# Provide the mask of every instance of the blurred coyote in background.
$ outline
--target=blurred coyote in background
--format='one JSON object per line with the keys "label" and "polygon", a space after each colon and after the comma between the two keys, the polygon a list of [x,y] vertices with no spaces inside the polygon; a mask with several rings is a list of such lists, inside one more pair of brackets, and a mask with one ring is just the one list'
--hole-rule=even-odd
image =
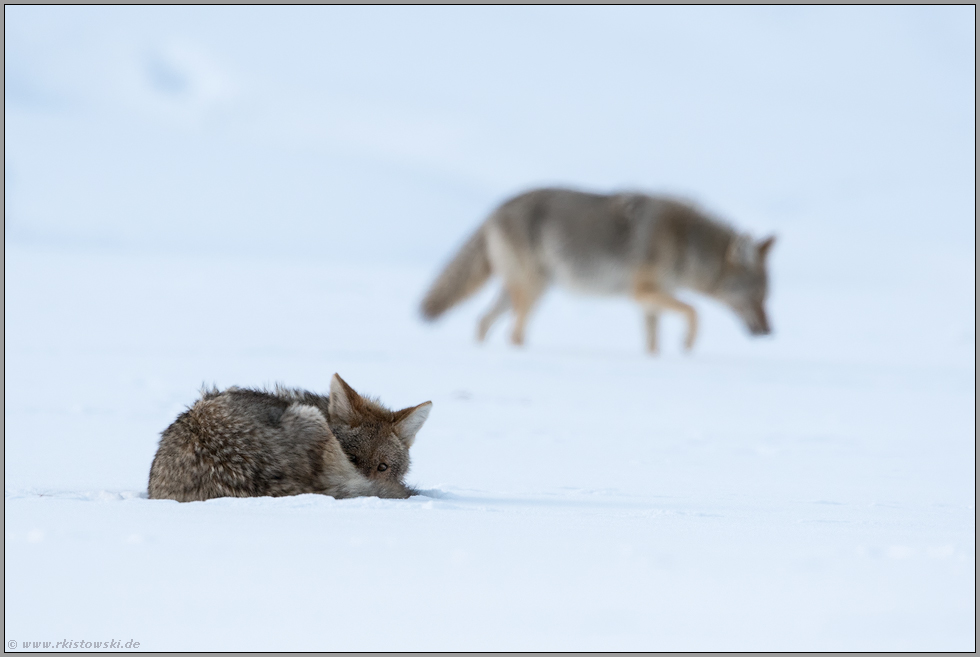
{"label": "blurred coyote in background", "polygon": [[429,413],[431,401],[392,413],[375,401],[360,396],[337,375],[332,376],[329,398],[301,390],[279,388],[271,392],[232,387],[225,391],[205,390],[201,398],[164,431],[151,467],[148,490],[150,499],[171,499],[184,502],[221,497],[278,496],[318,493],[340,498],[360,496],[407,498],[415,492],[402,481],[409,468],[409,449]]}
{"label": "blurred coyote in background", "polygon": [[667,198],[633,193],[602,195],[563,189],[539,189],[516,196],[497,208],[440,274],[422,301],[422,315],[431,321],[481,288],[493,273],[503,278],[503,288],[497,300],[478,323],[477,339],[482,341],[495,321],[508,310],[513,310],[516,317],[510,340],[516,345],[523,345],[526,322],[531,309],[550,284],[559,283],[571,289],[591,294],[632,296],[645,311],[647,350],[656,354],[659,312],[666,310],[681,312],[687,319],[686,349],[695,343],[698,325],[696,309],[673,296],[677,289],[689,289],[704,293],[728,305],[745,323],[753,335],[769,334],[770,326],[764,307],[767,291],[766,258],[775,240],[774,236],[758,242],[709,217],[691,205]]}

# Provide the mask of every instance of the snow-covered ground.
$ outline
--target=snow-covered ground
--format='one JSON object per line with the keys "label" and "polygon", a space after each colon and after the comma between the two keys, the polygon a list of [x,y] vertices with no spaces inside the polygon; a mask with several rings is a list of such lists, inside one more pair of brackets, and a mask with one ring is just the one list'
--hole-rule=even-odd
{"label": "snow-covered ground", "polygon": [[[5,8],[5,643],[135,640],[146,650],[975,650],[975,441],[974,8],[828,9],[216,9]],[[688,194],[758,236],[774,230],[770,339],[750,339],[726,309],[690,294],[702,314],[702,337],[693,354],[680,354],[681,321],[665,320],[662,357],[644,356],[639,312],[626,301],[580,298],[552,290],[531,321],[526,349],[511,349],[500,325],[482,347],[474,343],[475,320],[494,294],[491,287],[432,327],[418,320],[417,303],[436,270],[495,203],[521,188],[550,181],[601,190],[631,186]],[[160,433],[207,382],[223,386],[282,383],[324,391],[333,372],[395,408],[432,399],[433,412],[414,445],[411,481],[425,493],[408,500],[293,498],[227,499],[187,504],[145,500],[147,475]]]}

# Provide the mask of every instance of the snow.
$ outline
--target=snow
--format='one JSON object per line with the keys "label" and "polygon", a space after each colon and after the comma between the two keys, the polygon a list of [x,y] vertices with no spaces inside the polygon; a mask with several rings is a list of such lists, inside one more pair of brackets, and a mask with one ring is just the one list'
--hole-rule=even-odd
{"label": "snow", "polygon": [[[5,7],[5,641],[134,640],[151,650],[975,650],[975,433],[974,14],[973,7],[915,8],[145,8]],[[520,189],[553,181],[592,189],[639,188],[685,194],[759,237],[773,231],[771,338],[751,339],[730,312],[701,296],[684,296],[700,310],[702,334],[693,354],[681,354],[682,321],[665,318],[659,358],[644,355],[640,314],[627,300],[583,298],[553,289],[533,315],[525,349],[510,348],[503,323],[483,346],[473,342],[476,319],[493,298],[493,285],[433,326],[420,322],[417,303],[439,267],[496,203]],[[333,372],[394,408],[433,400],[433,412],[415,442],[410,479],[423,493],[408,500],[292,498],[225,499],[186,504],[145,499],[146,479],[160,433],[206,384],[262,386],[278,382],[325,392]]]}

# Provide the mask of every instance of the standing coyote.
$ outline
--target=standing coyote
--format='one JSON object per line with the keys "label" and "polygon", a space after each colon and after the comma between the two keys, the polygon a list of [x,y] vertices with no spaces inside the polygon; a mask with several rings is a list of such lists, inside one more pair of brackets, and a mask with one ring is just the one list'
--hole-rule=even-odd
{"label": "standing coyote", "polygon": [[393,412],[354,391],[335,373],[327,397],[305,391],[280,388],[270,392],[233,387],[224,391],[204,390],[201,398],[164,431],[149,474],[149,498],[185,502],[221,497],[283,496],[315,492],[339,498],[359,496],[406,498],[415,492],[402,481],[409,468],[409,449],[431,409],[431,402]]}
{"label": "standing coyote", "polygon": [[659,313],[664,310],[681,312],[687,319],[686,349],[692,349],[698,326],[696,309],[673,296],[676,289],[687,288],[706,294],[728,305],[745,323],[753,335],[769,334],[770,327],[764,307],[767,291],[766,258],[776,238],[770,237],[757,243],[688,204],[667,198],[631,193],[600,195],[562,189],[537,189],[512,198],[496,209],[436,279],[422,302],[422,315],[431,321],[478,290],[493,273],[503,278],[503,290],[478,325],[477,339],[483,341],[492,324],[509,309],[517,315],[510,341],[521,346],[529,313],[546,288],[554,282],[582,292],[609,295],[630,295],[645,311],[647,349],[654,354],[658,351],[657,330]]}

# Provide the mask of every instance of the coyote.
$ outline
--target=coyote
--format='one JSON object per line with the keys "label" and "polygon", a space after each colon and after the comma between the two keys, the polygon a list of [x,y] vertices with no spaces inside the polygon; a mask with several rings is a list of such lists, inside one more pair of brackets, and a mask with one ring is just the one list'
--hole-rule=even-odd
{"label": "coyote", "polygon": [[407,498],[415,492],[403,482],[409,467],[409,449],[431,409],[431,402],[393,412],[354,391],[337,374],[333,374],[328,397],[301,390],[277,387],[271,392],[233,387],[222,392],[205,388],[200,399],[164,431],[150,471],[148,492],[151,499],[171,499],[183,502],[222,497],[282,496],[316,492],[338,498],[361,496]]}
{"label": "coyote", "polygon": [[529,311],[553,281],[580,292],[609,295],[630,295],[645,311],[646,345],[651,354],[658,351],[657,330],[660,311],[681,312],[687,319],[686,350],[692,349],[698,326],[696,309],[674,297],[675,290],[685,288],[709,295],[730,307],[744,322],[753,336],[771,333],[764,305],[767,292],[766,260],[776,237],[772,236],[758,242],[713,219],[690,204],[668,198],[634,193],[602,195],[563,189],[537,189],[517,196],[500,205],[471,237],[433,283],[420,306],[425,319],[433,320],[477,291],[493,273],[504,279],[499,297],[478,323],[477,340],[483,341],[494,322],[509,309],[517,316],[511,335],[512,344],[522,345]]}

